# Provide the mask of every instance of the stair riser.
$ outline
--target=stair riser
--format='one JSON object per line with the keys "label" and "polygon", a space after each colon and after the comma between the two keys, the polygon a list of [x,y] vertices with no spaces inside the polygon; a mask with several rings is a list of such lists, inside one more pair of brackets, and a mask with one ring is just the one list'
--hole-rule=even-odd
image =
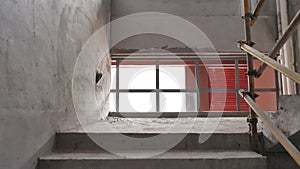
{"label": "stair riser", "polygon": [[126,169],[177,169],[237,169],[266,169],[266,159],[229,159],[225,160],[209,159],[164,159],[158,159],[152,160],[150,159],[146,160],[130,159],[132,160],[125,159],[127,160],[69,160],[46,161],[39,161],[38,169],[121,169],[119,168]]}
{"label": "stair riser", "polygon": [[[233,149],[240,150],[248,150],[250,147],[249,142],[249,138],[248,134],[214,134],[205,142],[201,144],[198,142],[199,134],[189,134],[185,136],[181,134],[165,134],[163,139],[159,142],[154,142],[151,145],[142,143],[128,143],[125,141],[115,141],[120,139],[119,135],[115,134],[91,134],[92,137],[100,140],[101,144],[108,143],[116,142],[113,146],[109,147],[109,150],[132,150],[132,146],[137,150],[161,150],[170,149],[169,145],[173,142],[178,138],[182,138],[178,144],[174,143],[173,150],[193,150],[191,149],[206,150],[218,149],[227,150]],[[58,152],[89,151],[103,151],[104,149],[100,146],[95,143],[87,134],[71,133],[65,133],[61,134],[56,134],[56,145],[54,151]],[[154,136],[156,134],[126,134],[131,137],[141,138],[138,140],[143,140],[142,138]]]}

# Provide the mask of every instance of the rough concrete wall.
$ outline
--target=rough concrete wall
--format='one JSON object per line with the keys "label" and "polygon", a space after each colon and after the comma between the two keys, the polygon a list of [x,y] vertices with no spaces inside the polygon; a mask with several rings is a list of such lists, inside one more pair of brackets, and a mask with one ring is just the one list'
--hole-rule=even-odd
{"label": "rough concrete wall", "polygon": [[[138,0],[140,1],[132,0],[112,0],[112,20],[116,19],[120,17],[135,13],[144,12],[159,12],[172,14],[184,18],[197,26],[205,33],[215,46],[218,51],[241,51],[237,47],[236,42],[239,40],[244,40],[244,24],[241,18],[241,7],[240,0],[184,0],[186,1],[178,0]],[[253,28],[253,41],[257,43],[256,48],[266,51],[270,49],[274,43],[277,37],[276,20],[276,12],[275,1],[267,1],[262,12],[261,16]],[[139,35],[125,40],[113,48],[116,49],[138,49],[156,47],[160,48],[167,45],[171,48],[176,47],[184,47],[184,45],[176,40],[158,35]],[[156,24],[152,26],[155,28]]]}
{"label": "rough concrete wall", "polygon": [[[82,0],[82,4],[74,8],[64,8],[61,14],[62,21],[59,26],[58,39],[58,64],[59,84],[63,86],[59,88],[58,97],[60,99],[59,104],[60,110],[64,112],[61,117],[62,120],[60,125],[60,129],[64,129],[80,126],[74,108],[72,94],[72,81],[74,70],[78,55],[86,41],[98,30],[107,23],[110,21],[110,0],[104,0],[100,1],[94,0],[87,3]],[[108,70],[110,63],[109,55],[107,55],[105,61],[100,64],[98,69],[102,70],[103,78],[110,77],[110,70]],[[99,102],[107,104],[102,106],[101,117],[105,117],[107,113],[106,107],[108,107],[108,100],[100,100]],[[96,67],[92,74],[87,75],[90,81],[94,84],[95,80]],[[99,120],[100,118],[91,116],[80,122],[88,123],[92,121],[89,120]],[[102,94],[106,97],[97,97],[105,99],[109,93],[109,88],[104,87],[105,90],[98,91],[101,93],[105,91],[106,92]],[[108,45],[100,44],[98,44],[98,49],[107,50]],[[96,49],[92,52],[84,52],[85,56],[90,59],[89,55],[92,55]],[[108,29],[107,33],[106,42],[109,45],[109,39],[110,33]],[[107,83],[110,85],[110,81],[108,79],[103,85]],[[82,71],[86,70],[82,67]],[[100,40],[96,42],[101,43]]]}
{"label": "rough concrete wall", "polygon": [[[109,113],[109,98],[110,94],[111,70],[111,60],[109,55],[108,57],[106,57],[99,63],[98,68],[99,72],[102,73],[102,77],[98,83],[97,82],[96,91],[96,95],[100,109],[102,113],[100,114],[100,118],[103,119],[107,117]],[[98,120],[97,118],[96,120]]]}
{"label": "rough concrete wall", "polygon": [[[275,123],[280,130],[288,137],[293,135],[300,131],[300,124],[299,122],[300,118],[299,109],[300,99],[300,95],[291,95],[289,96],[280,96],[279,101],[279,110],[273,113],[269,113],[267,114],[271,120]],[[267,138],[274,144],[278,143],[277,139],[272,135],[268,128],[264,128],[264,134],[266,138]]]}
{"label": "rough concrete wall", "polygon": [[[289,139],[299,150],[300,146],[300,124],[299,122],[300,118],[299,109],[300,99],[300,95],[292,95],[288,96],[280,96],[279,101],[279,110],[274,113],[267,113],[268,118],[270,118],[276,125]],[[268,169],[281,169],[283,168],[296,169],[300,167],[296,163],[281,145],[278,141],[269,130],[269,129],[263,126],[264,140],[265,146],[267,154],[267,163]]]}
{"label": "rough concrete wall", "polygon": [[110,15],[110,0],[38,0],[24,1],[6,0],[0,2],[0,112],[0,168],[5,169],[34,168],[35,164],[35,160],[38,155],[50,149],[53,141],[53,137],[59,125],[63,128],[71,127],[76,125],[76,116],[72,107],[72,97],[71,95],[72,77],[75,61],[82,46],[93,33],[104,24],[109,21]]}

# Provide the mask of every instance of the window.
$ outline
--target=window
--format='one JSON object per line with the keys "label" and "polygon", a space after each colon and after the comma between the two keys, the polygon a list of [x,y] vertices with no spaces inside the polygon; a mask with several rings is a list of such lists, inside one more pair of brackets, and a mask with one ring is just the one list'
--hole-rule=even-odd
{"label": "window", "polygon": [[[182,57],[180,61],[170,59],[160,59],[154,58],[147,60],[144,58],[123,61],[122,59],[113,60],[112,71],[112,81],[110,101],[110,111],[117,112],[204,112],[208,111],[247,112],[249,108],[246,102],[242,99],[238,93],[238,89],[248,89],[246,72],[247,70],[245,57],[235,57],[222,59],[215,62],[213,58],[208,58],[204,65],[202,61],[198,58],[185,60]],[[256,88],[262,99],[257,99],[258,103],[264,103],[274,97],[276,90],[273,80],[272,84],[267,86],[257,80]],[[276,108],[276,102],[271,104]],[[269,71],[268,76],[273,74]]]}

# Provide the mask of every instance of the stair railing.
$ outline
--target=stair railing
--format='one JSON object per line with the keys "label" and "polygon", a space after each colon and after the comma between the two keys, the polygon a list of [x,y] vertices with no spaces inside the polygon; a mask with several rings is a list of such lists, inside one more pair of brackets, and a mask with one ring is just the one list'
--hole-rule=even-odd
{"label": "stair railing", "polygon": [[249,95],[247,91],[241,89],[239,92],[246,102],[257,115],[261,120],[266,127],[270,130],[275,137],[281,144],[296,162],[300,167],[300,153],[296,147],[293,144],[276,126],[265,114],[263,110],[260,108],[259,107]]}
{"label": "stair railing", "polygon": [[[265,0],[260,0],[253,14],[250,9],[250,0],[244,0],[244,7],[245,33],[246,41],[241,41],[238,43],[238,47],[246,52],[247,52],[248,62],[248,80],[249,86],[248,91],[243,90],[239,90],[239,93],[250,107],[251,111],[248,120],[250,124],[251,140],[252,146],[254,150],[258,151],[258,145],[257,132],[256,128],[257,122],[256,116],[258,116],[264,124],[271,132],[280,143],[296,162],[300,167],[300,153],[298,149],[293,144],[276,126],[265,114],[263,110],[255,103],[254,82],[254,77],[259,78],[267,66],[269,66],[299,84],[300,84],[300,75],[294,71],[282,65],[276,61],[277,55],[279,51],[283,46],[296,29],[300,22],[300,9],[294,18],[289,25],[287,29],[280,39],[276,42],[269,55],[268,56],[264,54],[251,46],[255,45],[251,40],[251,27],[254,23],[257,18]],[[253,57],[254,57],[263,62],[261,66],[257,70],[253,69]],[[252,114],[255,113],[255,115]]]}

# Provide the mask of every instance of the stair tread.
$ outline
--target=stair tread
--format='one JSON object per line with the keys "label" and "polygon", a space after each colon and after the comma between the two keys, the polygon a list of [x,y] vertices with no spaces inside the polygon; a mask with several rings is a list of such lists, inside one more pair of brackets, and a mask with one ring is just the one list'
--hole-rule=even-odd
{"label": "stair tread", "polygon": [[[228,134],[235,133],[248,133],[249,129],[248,125],[246,121],[246,117],[228,117],[212,118],[214,117],[206,118],[162,118],[158,119],[154,118],[116,118],[110,117],[105,120],[101,120],[87,125],[76,128],[70,129],[61,129],[58,133],[213,133],[224,133]],[[258,132],[262,131],[262,124],[259,120],[258,127]]]}
{"label": "stair tread", "polygon": [[[189,150],[171,150],[173,151],[166,152],[160,155],[152,157],[146,158],[140,158],[143,159],[261,159],[265,159],[266,157],[252,151],[229,150],[219,150],[217,151],[213,150],[209,151]],[[70,153],[53,153],[55,152],[40,157],[40,160],[112,160],[131,159],[124,156],[120,156],[113,154],[105,152],[98,152]],[[132,155],[135,157],[143,156],[147,156],[147,153],[150,154],[154,152],[150,150],[144,151],[133,151],[119,152],[124,153]]]}

